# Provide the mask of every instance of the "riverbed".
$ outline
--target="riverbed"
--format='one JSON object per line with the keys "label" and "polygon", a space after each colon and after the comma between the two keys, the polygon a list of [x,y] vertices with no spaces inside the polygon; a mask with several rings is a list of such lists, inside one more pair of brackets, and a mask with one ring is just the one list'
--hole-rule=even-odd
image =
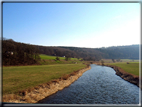
{"label": "riverbed", "polygon": [[42,100],[37,103],[52,104],[139,104],[141,99],[140,100],[140,95],[141,91],[139,87],[129,82],[124,80],[115,74],[115,70],[109,67],[96,65],[95,64],[91,64],[91,69],[87,71],[76,81],[68,87],[67,87],[60,91],[50,96],[49,96]]}

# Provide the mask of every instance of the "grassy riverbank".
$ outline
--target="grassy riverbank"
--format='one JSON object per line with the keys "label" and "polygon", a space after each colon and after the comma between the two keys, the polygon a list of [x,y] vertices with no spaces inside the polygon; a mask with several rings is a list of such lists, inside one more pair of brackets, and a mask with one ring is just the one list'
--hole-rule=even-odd
{"label": "grassy riverbank", "polygon": [[67,74],[69,74],[73,72],[86,67],[86,65],[82,64],[57,64],[53,65],[45,65],[27,66],[19,66],[7,67],[3,67],[3,95],[7,94],[16,93],[19,91],[34,87],[40,84],[46,83],[54,79],[60,78],[61,77]]}
{"label": "grassy riverbank", "polygon": [[105,64],[118,66],[119,67],[123,69],[125,71],[131,74],[133,74],[137,76],[139,76],[139,62],[129,62],[129,64],[128,64],[125,62],[121,62],[117,63],[105,63]]}

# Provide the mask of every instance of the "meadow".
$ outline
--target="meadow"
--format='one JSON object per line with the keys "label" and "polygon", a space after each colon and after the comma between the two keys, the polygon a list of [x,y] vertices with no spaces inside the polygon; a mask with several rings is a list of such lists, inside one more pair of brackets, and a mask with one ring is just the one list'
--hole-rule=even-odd
{"label": "meadow", "polygon": [[[120,59],[122,63],[123,62],[139,62],[139,60],[126,59]],[[112,59],[101,59],[106,63],[113,63]],[[116,62],[117,62],[116,58],[115,61]]]}
{"label": "meadow", "polygon": [[[86,67],[86,65],[82,63],[89,63],[87,64],[91,63],[86,61],[81,61],[76,58],[69,58],[71,59],[67,61],[66,62],[65,57],[59,57],[60,60],[55,60],[56,58],[56,56],[52,56],[41,54],[40,55],[41,59],[40,63],[41,65],[20,66],[3,67],[2,72],[3,70],[2,78],[3,76],[3,95],[8,94],[15,93],[15,94],[22,90],[23,90],[35,87],[35,86],[46,83],[55,79],[57,79],[63,76],[71,73],[78,70]],[[125,63],[129,60],[125,59],[124,58],[123,62],[112,63],[112,61],[111,59],[107,59],[103,61],[107,64],[118,66],[122,68],[125,71],[135,75],[139,75],[139,62],[129,62],[129,64]],[[77,63],[77,64],[74,63],[78,62]]]}
{"label": "meadow", "polygon": [[40,64],[44,65],[53,64],[73,64],[77,63],[80,64],[84,63],[84,61],[80,61],[80,59],[74,58],[69,58],[68,62],[67,60],[66,62],[65,57],[59,57],[58,56],[59,60],[56,60],[56,56],[51,56],[43,54],[41,54],[39,55],[41,59]]}
{"label": "meadow", "polygon": [[[39,55],[41,59],[52,59],[52,60],[56,59],[56,56],[52,56],[43,54],[41,54]],[[65,57],[59,57],[60,60],[65,60]],[[71,58],[71,60],[79,60],[76,58]]]}
{"label": "meadow", "polygon": [[8,94],[14,93],[15,94],[22,90],[23,90],[34,87],[38,85],[46,83],[52,80],[57,79],[67,74],[69,74],[73,72],[86,67],[86,65],[84,64],[56,64],[52,65],[43,65],[21,66],[3,67],[3,75],[2,73],[3,81],[3,95]]}
{"label": "meadow", "polygon": [[118,66],[119,67],[123,69],[125,71],[131,74],[133,74],[137,76],[139,76],[139,62],[129,62],[129,64],[126,63],[128,62],[119,62],[115,63],[105,63],[105,64]]}

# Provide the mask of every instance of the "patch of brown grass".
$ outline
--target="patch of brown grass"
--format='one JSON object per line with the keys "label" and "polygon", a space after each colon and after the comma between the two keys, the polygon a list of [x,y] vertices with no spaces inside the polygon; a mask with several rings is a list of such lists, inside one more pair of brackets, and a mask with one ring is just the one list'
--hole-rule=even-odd
{"label": "patch of brown grass", "polygon": [[69,75],[67,74],[61,77],[63,80],[67,80],[69,77]]}
{"label": "patch of brown grass", "polygon": [[32,103],[31,97],[29,96],[25,96],[24,100],[28,103]]}
{"label": "patch of brown grass", "polygon": [[9,100],[13,100],[21,98],[20,97],[14,94],[10,94],[8,95],[4,95],[3,98],[3,102],[9,102]]}
{"label": "patch of brown grass", "polygon": [[39,86],[35,86],[34,89],[38,90],[39,88]]}
{"label": "patch of brown grass", "polygon": [[50,82],[54,83],[59,83],[59,79],[55,79]]}
{"label": "patch of brown grass", "polygon": [[27,91],[28,93],[34,90],[36,88],[32,87],[30,88],[28,88]]}
{"label": "patch of brown grass", "polygon": [[72,76],[73,76],[77,74],[77,72],[73,72],[69,75]]}
{"label": "patch of brown grass", "polygon": [[42,88],[40,88],[39,91],[39,93],[42,93],[40,94],[44,93],[44,89]]}

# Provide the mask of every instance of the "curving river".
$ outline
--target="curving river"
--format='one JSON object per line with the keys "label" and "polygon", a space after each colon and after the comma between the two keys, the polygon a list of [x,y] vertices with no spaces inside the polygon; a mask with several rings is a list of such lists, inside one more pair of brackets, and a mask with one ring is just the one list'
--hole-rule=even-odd
{"label": "curving river", "polygon": [[120,76],[115,75],[115,71],[112,68],[104,66],[100,66],[93,64],[91,64],[91,69],[85,72],[78,80],[73,83],[68,87],[40,101],[37,103],[54,104],[139,104],[139,100],[140,88],[135,85],[128,82],[119,77]]}

